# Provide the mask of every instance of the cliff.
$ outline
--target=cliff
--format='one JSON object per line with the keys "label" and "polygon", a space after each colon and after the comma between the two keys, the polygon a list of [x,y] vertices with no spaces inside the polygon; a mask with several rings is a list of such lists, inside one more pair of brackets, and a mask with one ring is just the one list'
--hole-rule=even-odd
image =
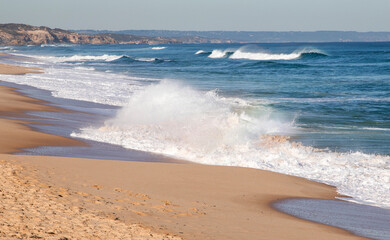
{"label": "cliff", "polygon": [[81,34],[60,29],[53,29],[46,27],[38,27],[22,24],[0,24],[0,45],[29,45],[52,44],[114,44],[118,42],[111,37],[100,34],[94,35]]}
{"label": "cliff", "polygon": [[158,44],[181,43],[210,43],[231,42],[226,40],[210,39],[196,36],[174,37],[150,36],[141,36],[129,34],[123,34],[103,32],[102,33],[96,32],[92,34],[84,33],[80,33],[59,29],[57,28],[53,29],[43,26],[39,27],[22,24],[0,24],[0,45],[30,45],[53,44]]}

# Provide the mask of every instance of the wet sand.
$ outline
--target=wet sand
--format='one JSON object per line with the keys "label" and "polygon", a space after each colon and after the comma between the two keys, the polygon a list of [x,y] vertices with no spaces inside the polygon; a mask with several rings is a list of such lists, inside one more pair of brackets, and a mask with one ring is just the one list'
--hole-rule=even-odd
{"label": "wet sand", "polygon": [[[296,218],[275,210],[270,206],[274,201],[287,198],[309,198],[334,199],[337,195],[334,187],[291,176],[259,170],[235,167],[210,166],[195,164],[135,162],[57,157],[10,155],[24,148],[45,145],[81,145],[85,143],[79,141],[44,133],[40,133],[26,126],[25,122],[5,117],[19,115],[28,110],[41,111],[63,111],[39,100],[23,96],[12,89],[0,86],[0,171],[1,197],[0,206],[0,238],[87,239],[260,239],[314,239],[347,239],[366,239],[354,235],[344,230]],[[2,73],[11,73],[15,70],[8,70],[6,66],[1,69]]]}
{"label": "wet sand", "polygon": [[277,209],[297,217],[333,226],[341,227],[359,235],[379,240],[386,240],[390,239],[390,209],[386,209],[367,205],[358,204],[351,202],[330,200],[310,199],[287,199],[274,203],[273,206]]}

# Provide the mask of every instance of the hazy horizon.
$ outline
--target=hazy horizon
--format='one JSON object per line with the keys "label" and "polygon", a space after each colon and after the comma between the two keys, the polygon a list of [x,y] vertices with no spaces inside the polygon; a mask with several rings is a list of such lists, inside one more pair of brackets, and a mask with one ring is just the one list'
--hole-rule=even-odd
{"label": "hazy horizon", "polygon": [[33,25],[76,30],[87,29],[116,31],[121,30],[166,30],[189,31],[333,31],[390,32],[390,1],[384,0],[374,0],[369,2],[362,0],[338,0],[319,1],[299,0],[276,0],[271,2],[263,0],[252,0],[230,1],[214,0],[210,1],[202,0],[192,1],[168,0],[164,1],[154,0],[139,1],[129,0],[117,0],[113,1],[93,0],[78,1],[74,0],[63,1],[41,0],[30,1],[24,0],[15,1],[9,0],[0,0],[0,23],[21,23]]}

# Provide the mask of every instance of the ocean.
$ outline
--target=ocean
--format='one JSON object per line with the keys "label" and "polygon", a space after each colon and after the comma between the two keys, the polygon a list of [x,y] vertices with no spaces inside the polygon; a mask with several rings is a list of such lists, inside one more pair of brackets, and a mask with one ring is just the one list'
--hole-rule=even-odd
{"label": "ocean", "polygon": [[30,86],[49,91],[55,98],[78,100],[113,108],[96,107],[95,112],[105,121],[87,122],[69,134],[73,137],[117,145],[130,149],[154,153],[203,164],[247,167],[268,170],[302,177],[336,186],[339,193],[353,197],[348,201],[390,208],[390,43],[282,43],[260,44],[182,44],[160,45],[56,45],[0,47],[0,51],[27,58],[0,60],[4,62],[43,68],[44,74],[30,74],[23,76],[2,76],[3,81]]}

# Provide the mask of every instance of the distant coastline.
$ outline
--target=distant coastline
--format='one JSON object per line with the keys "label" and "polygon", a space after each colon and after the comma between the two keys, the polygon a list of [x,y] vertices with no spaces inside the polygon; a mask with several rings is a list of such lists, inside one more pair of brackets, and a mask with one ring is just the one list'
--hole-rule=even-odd
{"label": "distant coastline", "polygon": [[183,43],[229,43],[232,41],[216,39],[208,38],[204,38],[196,36],[188,37],[172,37],[150,36],[142,36],[129,34],[105,33],[95,33],[87,34],[55,28],[54,29],[43,26],[34,26],[22,24],[9,23],[11,24],[0,24],[0,45],[31,45],[54,44],[160,44]]}
{"label": "distant coastline", "polygon": [[162,30],[123,30],[119,31],[103,30],[66,30],[41,26],[40,27],[23,24],[8,23],[10,24],[0,24],[0,45],[31,45],[54,44],[170,44],[193,43],[256,43],[317,42],[390,42],[390,32],[365,32],[343,31],[317,31],[313,32],[293,31],[288,32],[258,31],[184,31]]}
{"label": "distant coastline", "polygon": [[124,30],[120,31],[100,30],[101,31],[93,30],[74,30],[75,32],[87,34],[101,34],[105,33],[118,34],[127,34],[144,36],[149,37],[180,38],[186,38],[190,39],[196,37],[202,39],[217,39],[222,42],[226,41],[244,43],[275,43],[298,42],[386,42],[390,41],[390,32],[367,32],[345,31],[185,31],[163,30]]}

